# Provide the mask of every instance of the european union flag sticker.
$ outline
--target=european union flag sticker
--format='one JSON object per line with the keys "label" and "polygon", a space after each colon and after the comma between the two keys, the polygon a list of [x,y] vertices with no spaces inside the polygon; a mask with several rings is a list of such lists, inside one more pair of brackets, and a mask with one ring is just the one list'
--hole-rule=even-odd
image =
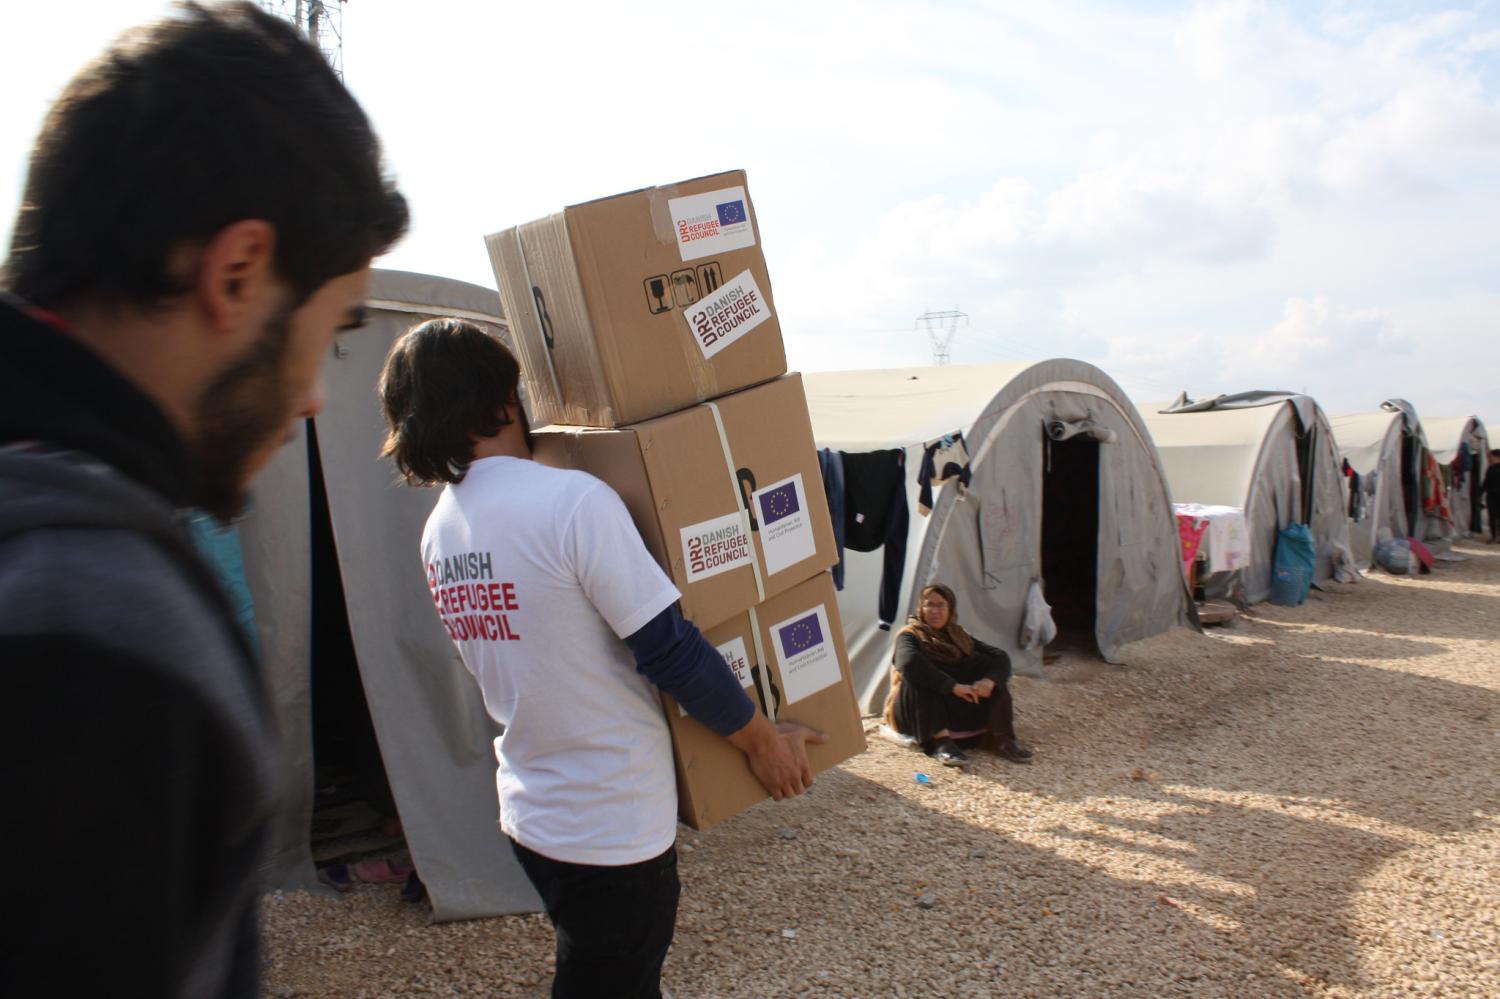
{"label": "european union flag sticker", "polygon": [[768,490],[759,496],[762,523],[768,526],[799,512],[800,506],[796,490],[796,484],[793,479],[778,487]]}
{"label": "european union flag sticker", "polygon": [[716,205],[719,222],[721,226],[728,226],[747,222],[747,215],[743,200],[736,200]]}
{"label": "european union flag sticker", "polygon": [[778,632],[785,655],[791,656],[799,654],[822,644],[824,637],[817,612],[814,612],[781,627]]}

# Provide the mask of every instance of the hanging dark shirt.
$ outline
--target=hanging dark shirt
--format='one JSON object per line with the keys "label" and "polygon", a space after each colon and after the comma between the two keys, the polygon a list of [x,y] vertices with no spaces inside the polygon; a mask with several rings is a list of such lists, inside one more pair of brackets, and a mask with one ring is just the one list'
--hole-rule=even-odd
{"label": "hanging dark shirt", "polygon": [[845,549],[864,552],[885,548],[878,611],[882,628],[887,628],[895,619],[903,576],[910,518],[905,475],[905,452],[899,448],[866,452],[841,452],[845,487],[844,519]]}

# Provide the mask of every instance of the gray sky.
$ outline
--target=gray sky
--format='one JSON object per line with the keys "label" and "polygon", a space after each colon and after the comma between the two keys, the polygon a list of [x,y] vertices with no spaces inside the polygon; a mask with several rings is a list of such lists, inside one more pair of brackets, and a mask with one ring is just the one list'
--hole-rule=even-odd
{"label": "gray sky", "polygon": [[[415,214],[412,235],[381,264],[493,285],[481,236],[583,200],[735,167],[747,169],[791,364],[804,370],[926,364],[931,353],[914,320],[924,310],[959,309],[973,317],[951,346],[954,364],[1073,355],[1100,365],[1141,401],[1261,388],[1308,389],[1333,413],[1372,409],[1389,396],[1406,396],[1427,416],[1477,414],[1500,426],[1500,14],[1495,3],[1072,3],[1050,4],[869,0],[504,4],[458,0],[350,0],[343,13],[345,79],[373,118]],[[166,9],[151,0],[7,5],[7,35],[27,42],[0,63],[0,196],[7,239],[29,145],[48,102],[70,74],[121,29]]]}

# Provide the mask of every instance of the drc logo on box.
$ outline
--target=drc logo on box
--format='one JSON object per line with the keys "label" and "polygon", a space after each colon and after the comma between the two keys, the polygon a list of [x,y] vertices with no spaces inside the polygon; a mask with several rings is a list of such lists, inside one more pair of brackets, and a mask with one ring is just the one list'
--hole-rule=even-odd
{"label": "drc logo on box", "polygon": [[753,554],[751,538],[743,515],[738,512],[681,528],[683,562],[689,584],[750,563]]}
{"label": "drc logo on box", "polygon": [[690,309],[684,311],[684,315],[705,358],[710,358],[770,318],[771,311],[751,272],[747,269],[712,295],[704,297]]}
{"label": "drc logo on box", "polygon": [[669,199],[668,206],[679,252],[683,262],[754,246],[755,239],[748,199],[743,187],[734,187]]}

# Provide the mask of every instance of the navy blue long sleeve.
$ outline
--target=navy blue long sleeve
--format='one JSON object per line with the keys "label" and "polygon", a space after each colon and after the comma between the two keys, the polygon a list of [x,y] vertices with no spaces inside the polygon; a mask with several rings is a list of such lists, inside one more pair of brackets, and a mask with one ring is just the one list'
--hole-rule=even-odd
{"label": "navy blue long sleeve", "polygon": [[754,716],[756,707],[719,653],[693,624],[684,619],[674,603],[624,640],[634,655],[638,670],[658,687],[671,695],[693,718],[721,736],[727,736],[746,726]]}

